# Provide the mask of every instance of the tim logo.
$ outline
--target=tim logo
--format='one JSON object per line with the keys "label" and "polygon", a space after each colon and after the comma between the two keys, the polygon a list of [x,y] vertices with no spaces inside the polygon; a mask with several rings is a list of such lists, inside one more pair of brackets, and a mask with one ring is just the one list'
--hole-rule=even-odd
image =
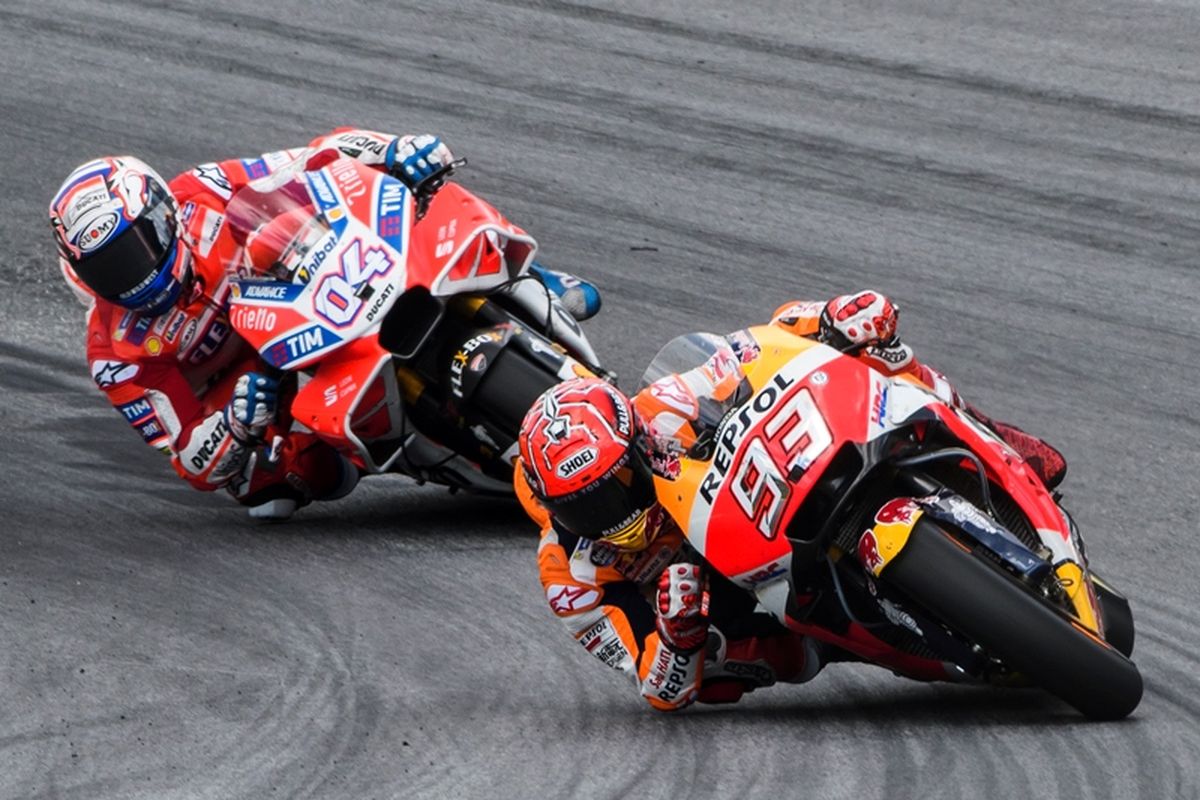
{"label": "tim logo", "polygon": [[402,250],[402,239],[405,201],[406,193],[405,187],[397,181],[382,181],[378,202],[378,218],[377,229],[380,236],[389,242],[397,250]]}
{"label": "tim logo", "polygon": [[149,401],[143,397],[137,400],[119,407],[119,409],[128,421],[133,422],[137,421],[151,413],[152,407]]}
{"label": "tim logo", "polygon": [[289,336],[271,346],[264,355],[273,366],[283,366],[337,343],[340,339],[317,324]]}
{"label": "tim logo", "polygon": [[556,474],[562,478],[569,478],[587,466],[595,462],[598,455],[596,449],[592,447],[587,447],[559,464],[556,468]]}

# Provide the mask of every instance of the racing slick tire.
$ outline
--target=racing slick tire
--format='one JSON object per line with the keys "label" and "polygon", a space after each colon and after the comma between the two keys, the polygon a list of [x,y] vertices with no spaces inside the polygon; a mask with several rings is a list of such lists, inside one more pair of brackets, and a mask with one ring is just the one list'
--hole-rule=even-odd
{"label": "racing slick tire", "polygon": [[886,567],[880,576],[958,634],[979,645],[1011,669],[1020,672],[1091,719],[1102,720],[1123,719],[1139,705],[1144,684],[1136,666],[1119,651],[1035,595],[1016,580],[971,551],[937,523],[920,518],[900,553]]}

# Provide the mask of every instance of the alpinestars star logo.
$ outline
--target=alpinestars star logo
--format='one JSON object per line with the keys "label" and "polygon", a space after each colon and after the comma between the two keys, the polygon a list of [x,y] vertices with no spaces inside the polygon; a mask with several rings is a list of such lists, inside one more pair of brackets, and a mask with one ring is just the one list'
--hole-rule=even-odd
{"label": "alpinestars star logo", "polygon": [[107,360],[101,360],[92,363],[92,376],[98,388],[107,388],[134,378],[139,373],[139,368],[136,364]]}
{"label": "alpinestars star logo", "polygon": [[232,187],[225,173],[217,163],[209,163],[197,166],[193,171],[196,177],[224,199],[229,199],[232,193]]}
{"label": "alpinestars star logo", "polygon": [[554,613],[559,615],[576,613],[594,606],[599,601],[599,595],[596,590],[582,586],[571,586],[555,584],[547,587],[547,598]]}

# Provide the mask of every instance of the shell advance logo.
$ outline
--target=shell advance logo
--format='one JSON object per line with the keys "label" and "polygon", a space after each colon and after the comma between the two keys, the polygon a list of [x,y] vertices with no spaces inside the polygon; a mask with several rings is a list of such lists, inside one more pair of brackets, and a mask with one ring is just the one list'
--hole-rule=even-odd
{"label": "shell advance logo", "polygon": [[327,222],[339,238],[343,232],[347,224],[345,212],[341,210],[339,201],[328,179],[323,171],[305,173],[305,177],[308,183],[311,195],[317,204]]}

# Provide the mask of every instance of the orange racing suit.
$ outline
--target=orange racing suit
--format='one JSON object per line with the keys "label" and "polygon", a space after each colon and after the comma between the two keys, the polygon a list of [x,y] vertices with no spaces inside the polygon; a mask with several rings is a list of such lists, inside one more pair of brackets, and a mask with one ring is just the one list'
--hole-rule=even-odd
{"label": "orange racing suit", "polygon": [[[812,678],[821,667],[821,651],[807,637],[788,631],[767,614],[754,612],[755,599],[723,577],[708,569],[707,614],[710,624],[708,645],[695,654],[676,653],[661,640],[655,626],[654,597],[659,577],[666,565],[702,560],[687,544],[681,530],[659,505],[651,509],[648,523],[651,545],[642,552],[623,552],[605,543],[583,538],[558,525],[533,495],[518,464],[514,479],[517,494],[529,516],[542,528],[538,551],[539,577],[549,605],[574,639],[603,663],[629,676],[651,707],[666,711],[681,709],[694,702],[733,702],[745,692],[777,682],[800,683]],[[917,360],[911,348],[897,340],[865,348],[853,355],[868,366],[890,376],[906,374],[917,379],[946,403],[962,407],[961,399],[944,375]],[[678,404],[667,404],[648,387],[631,398],[640,426],[652,448],[685,448],[696,436],[688,420],[681,417]],[[786,304],[775,312],[770,323],[803,337],[816,336],[824,303],[799,301]],[[702,367],[687,374],[686,390],[720,401],[735,387],[741,376],[739,365],[737,375]],[[743,331],[726,337],[743,362],[755,356],[744,349],[755,345]],[[670,456],[655,452],[651,460],[657,470],[665,470]]]}

